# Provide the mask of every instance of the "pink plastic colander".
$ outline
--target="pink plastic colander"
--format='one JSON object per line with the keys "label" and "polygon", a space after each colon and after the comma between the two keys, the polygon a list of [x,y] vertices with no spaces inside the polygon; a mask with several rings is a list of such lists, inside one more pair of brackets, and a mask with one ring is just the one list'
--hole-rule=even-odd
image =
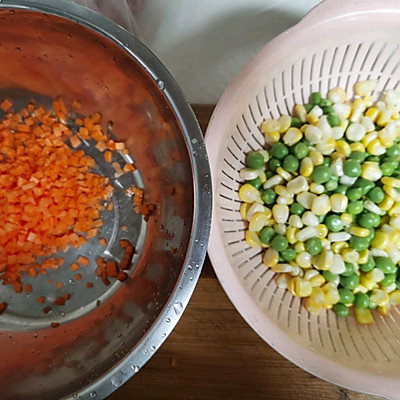
{"label": "pink plastic colander", "polygon": [[318,316],[311,316],[301,304],[300,299],[293,297],[287,290],[278,288],[274,279],[275,274],[263,264],[261,251],[249,247],[244,239],[245,225],[240,217],[238,191],[240,183],[239,171],[243,166],[245,154],[262,146],[265,142],[258,125],[266,118],[277,118],[282,114],[290,114],[295,103],[307,103],[311,93],[319,90],[324,96],[329,89],[338,86],[345,88],[351,97],[356,81],[372,78],[380,81],[374,95],[375,101],[386,88],[398,88],[400,80],[400,0],[326,0],[316,7],[299,23],[270,42],[244,68],[226,90],[215,110],[206,133],[206,143],[211,165],[214,197],[213,204],[213,218],[209,248],[209,254],[220,283],[237,309],[252,328],[272,347],[291,361],[314,375],[341,386],[368,393],[382,395],[392,399],[400,399],[400,308],[393,307],[389,315],[384,317],[374,312],[375,323],[369,326],[360,326],[353,317],[339,318],[331,311],[325,311]]}

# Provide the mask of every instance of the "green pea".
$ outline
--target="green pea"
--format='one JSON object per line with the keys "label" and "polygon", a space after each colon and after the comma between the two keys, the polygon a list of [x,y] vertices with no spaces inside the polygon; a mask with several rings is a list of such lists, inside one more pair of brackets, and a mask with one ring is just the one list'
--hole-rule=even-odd
{"label": "green pea", "polygon": [[330,180],[332,173],[330,168],[326,166],[322,165],[318,165],[320,166],[315,167],[313,171],[311,176],[314,182],[318,184],[326,183]]}
{"label": "green pea", "polygon": [[275,175],[275,172],[271,170],[267,170],[265,173],[267,178],[268,179]]}
{"label": "green pea", "polygon": [[358,286],[359,282],[359,277],[355,272],[354,274],[347,276],[341,276],[340,278],[340,282],[343,287],[350,290],[353,290]]}
{"label": "green pea", "polygon": [[277,196],[276,192],[273,189],[269,188],[265,190],[264,190],[261,195],[261,199],[264,200],[262,201],[268,205],[274,204]]}
{"label": "green pea", "polygon": [[277,159],[282,159],[287,156],[289,152],[288,148],[285,144],[281,142],[277,142],[272,145],[270,152],[272,157],[279,158]]}
{"label": "green pea", "polygon": [[344,276],[348,276],[352,275],[355,271],[355,269],[354,264],[347,262],[345,262],[345,272],[344,272],[340,275]]}
{"label": "green pea", "polygon": [[305,209],[302,205],[296,202],[295,202],[291,204],[290,209],[290,213],[296,215],[300,216],[304,213]]}
{"label": "green pea", "polygon": [[329,99],[323,98],[322,98],[319,105],[322,109],[323,108],[327,106],[331,106],[332,104],[332,103]]}
{"label": "green pea", "polygon": [[348,307],[344,304],[340,303],[335,303],[332,308],[336,315],[340,317],[345,317],[349,315],[349,311]]}
{"label": "green pea", "polygon": [[361,163],[365,160],[366,154],[367,153],[356,151],[352,151],[349,157],[351,159],[353,159]]}
{"label": "green pea", "polygon": [[369,307],[370,301],[370,300],[369,296],[365,293],[357,293],[355,296],[354,303],[356,308],[359,309],[364,309]]}
{"label": "green pea", "polygon": [[282,252],[288,248],[288,243],[287,238],[281,235],[276,235],[271,241],[271,245],[275,251]]}
{"label": "green pea", "polygon": [[293,155],[287,155],[283,160],[283,164],[282,164],[284,169],[289,172],[293,172],[297,171],[299,167],[299,163],[298,158],[297,158]]}
{"label": "green pea", "polygon": [[348,186],[346,185],[340,184],[335,191],[335,193],[346,195],[347,189],[348,191]]}
{"label": "green pea", "polygon": [[308,155],[309,151],[309,150],[308,146],[304,143],[302,142],[298,142],[293,148],[293,153],[299,160],[304,158]]}
{"label": "green pea", "polygon": [[370,231],[367,237],[366,238],[371,242],[372,240],[375,236],[375,229],[371,228],[368,230]]}
{"label": "green pea", "polygon": [[362,189],[360,188],[350,188],[346,193],[349,200],[352,201],[359,200],[362,196]]}
{"label": "green pea", "polygon": [[369,191],[367,195],[368,198],[375,203],[379,203],[383,201],[385,197],[385,195],[383,191],[380,187],[375,187]]}
{"label": "green pea", "polygon": [[375,186],[374,182],[363,178],[358,178],[356,182],[353,185],[353,187],[358,188],[360,188],[362,192],[362,195],[366,195],[371,189],[375,187]]}
{"label": "green pea", "polygon": [[377,214],[372,213],[372,217],[374,221],[374,225],[373,226],[374,228],[378,227],[381,223],[381,217]]}
{"label": "green pea", "polygon": [[327,120],[331,127],[335,127],[340,125],[341,122],[339,117],[336,113],[332,112],[329,112],[327,116]]}
{"label": "green pea", "polygon": [[308,104],[304,104],[305,109],[307,114],[310,112],[313,107],[313,104],[307,103]]}
{"label": "green pea", "polygon": [[331,163],[331,159],[328,157],[324,157],[322,165],[325,166],[329,167]]}
{"label": "green pea", "polygon": [[349,202],[348,206],[347,207],[347,212],[353,215],[355,215],[360,214],[363,210],[363,202],[359,200],[360,201],[355,201]]}
{"label": "green pea", "polygon": [[376,267],[386,274],[390,274],[395,272],[396,268],[396,266],[390,257],[376,257],[375,260]]}
{"label": "green pea", "polygon": [[352,304],[355,298],[354,293],[350,290],[345,288],[341,288],[338,290],[340,299],[339,302],[345,304]]}
{"label": "green pea", "polygon": [[274,157],[270,159],[269,162],[268,167],[269,165],[270,170],[275,171],[276,171],[277,168],[281,166],[281,161],[277,158]]}
{"label": "green pea", "polygon": [[333,190],[337,189],[338,185],[337,181],[330,179],[332,180],[328,181],[325,185],[325,189],[328,191],[335,191]]}
{"label": "green pea", "polygon": [[368,308],[371,310],[376,310],[378,307],[378,305],[372,301],[370,299],[369,301]]}
{"label": "green pea", "polygon": [[399,167],[399,162],[398,157],[394,158],[395,157],[384,157],[382,161],[385,162],[392,164],[395,170]]}
{"label": "green pea", "polygon": [[288,248],[282,252],[281,251],[281,255],[285,261],[291,261],[295,259],[297,254],[295,250],[291,248]]}
{"label": "green pea", "polygon": [[306,251],[310,254],[314,256],[320,253],[322,249],[322,243],[320,239],[315,237],[308,239],[305,245]]}
{"label": "green pea", "polygon": [[298,118],[296,117],[292,117],[291,120],[291,127],[294,127],[299,128],[303,125],[302,121]]}
{"label": "green pea", "polygon": [[380,168],[383,176],[391,176],[393,173],[395,169],[395,165],[394,167],[393,163],[388,162],[385,162],[381,164],[380,163]]}
{"label": "green pea", "polygon": [[335,111],[333,106],[331,105],[333,104],[330,104],[323,107],[323,113],[327,115],[330,114],[335,114]]}
{"label": "green pea", "polygon": [[320,224],[323,223],[326,216],[327,215],[317,215],[318,220]]}
{"label": "green pea", "polygon": [[397,280],[396,283],[396,289],[400,289],[400,281]]}
{"label": "green pea", "polygon": [[377,215],[370,212],[363,212],[358,216],[357,221],[358,223],[361,227],[369,229],[375,227],[375,222],[376,220],[374,215]]}
{"label": "green pea", "polygon": [[325,224],[329,231],[334,232],[338,232],[342,230],[343,229],[343,225],[342,221],[338,215],[332,214],[333,215],[328,215],[325,220]]}
{"label": "green pea", "polygon": [[384,280],[380,281],[380,285],[384,287],[386,287],[392,285],[396,280],[396,274],[385,274]]}
{"label": "green pea", "polygon": [[400,146],[398,144],[394,144],[386,150],[386,154],[389,158],[390,157],[396,158],[400,156]]}
{"label": "green pea", "polygon": [[321,97],[322,98],[320,93],[318,92],[313,92],[311,95],[311,96],[310,100],[313,105],[319,105],[321,101]]}
{"label": "green pea", "polygon": [[276,234],[275,230],[271,227],[263,227],[260,232],[259,235],[259,237],[262,243],[266,244],[270,244],[272,239],[274,238]]}
{"label": "green pea", "polygon": [[364,237],[361,237],[355,236],[354,235],[350,238],[349,243],[350,247],[357,251],[361,251],[367,249],[369,246],[369,241],[368,239]]}
{"label": "green pea", "polygon": [[360,176],[362,171],[360,162],[356,160],[352,159],[347,159],[343,164],[343,170],[344,174],[350,177],[358,177]]}
{"label": "green pea", "polygon": [[251,184],[253,186],[258,189],[261,187],[261,181],[259,177],[256,178],[251,180],[246,181],[248,182],[247,183]]}
{"label": "green pea", "polygon": [[375,262],[372,256],[369,255],[367,260],[366,263],[362,264],[359,265],[360,270],[364,272],[368,272],[372,270],[375,266]]}
{"label": "green pea", "polygon": [[338,276],[338,275],[333,273],[328,270],[323,270],[322,274],[326,280],[330,282],[335,280]]}
{"label": "green pea", "polygon": [[264,156],[259,152],[252,152],[247,155],[245,159],[245,163],[247,167],[255,169],[259,169],[263,167],[264,163]]}

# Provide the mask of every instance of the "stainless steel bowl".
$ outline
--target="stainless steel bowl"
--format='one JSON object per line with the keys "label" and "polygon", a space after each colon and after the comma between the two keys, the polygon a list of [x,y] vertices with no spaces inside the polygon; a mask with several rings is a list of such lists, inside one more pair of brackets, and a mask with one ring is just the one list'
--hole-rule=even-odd
{"label": "stainless steel bowl", "polygon": [[[124,139],[139,169],[126,180],[115,181],[114,212],[104,218],[106,223],[101,234],[110,240],[105,251],[93,240],[78,251],[94,260],[85,272],[82,282],[76,282],[69,268],[62,268],[32,280],[34,291],[29,294],[15,294],[9,286],[0,286],[0,301],[7,301],[9,306],[0,317],[0,347],[2,351],[0,366],[1,399],[83,399],[104,398],[135,374],[156,351],[177,323],[195,287],[205,255],[211,216],[211,190],[209,166],[201,132],[191,109],[175,81],[153,54],[131,35],[104,17],[65,0],[1,0],[0,8],[0,98],[8,96],[15,100],[16,107],[25,105],[32,98],[43,104],[61,95],[69,105],[75,98],[82,102],[82,114],[101,111],[104,121],[113,120],[113,134],[119,139]],[[127,237],[137,248],[128,280],[105,286],[98,280],[90,291],[84,285],[85,280],[93,279],[96,258],[103,254],[119,259],[118,240]],[[132,182],[145,188],[146,201],[156,205],[156,211],[147,221],[132,212],[123,189]],[[65,307],[54,307],[47,315],[35,298],[40,294],[46,294],[48,302],[64,291],[71,293],[71,299]],[[65,283],[60,293],[48,284],[48,278]],[[73,260],[79,252],[65,253],[66,262]],[[50,328],[50,322],[61,323],[57,328]],[[97,157],[102,172],[108,173]],[[127,231],[120,231],[121,225],[127,225]]]}

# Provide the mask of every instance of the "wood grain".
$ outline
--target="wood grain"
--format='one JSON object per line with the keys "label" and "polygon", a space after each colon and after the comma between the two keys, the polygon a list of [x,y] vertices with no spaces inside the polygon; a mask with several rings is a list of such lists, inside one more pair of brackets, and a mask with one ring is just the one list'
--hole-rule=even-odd
{"label": "wood grain", "polygon": [[[376,400],[382,397],[357,393],[334,385],[313,376],[291,363],[265,343],[247,324],[233,306],[222,289],[207,257],[198,284],[189,304],[180,321],[165,343],[139,373],[109,397],[110,400],[161,400],[166,399],[181,400],[240,400],[266,399],[281,400],[303,399],[340,400]],[[204,133],[214,106],[194,106],[197,117]]]}

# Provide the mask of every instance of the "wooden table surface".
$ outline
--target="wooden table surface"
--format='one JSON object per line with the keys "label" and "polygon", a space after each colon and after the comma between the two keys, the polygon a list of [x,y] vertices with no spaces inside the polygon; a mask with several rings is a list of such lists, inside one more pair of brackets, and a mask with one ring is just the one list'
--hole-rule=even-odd
{"label": "wooden table surface", "polygon": [[[218,282],[210,262],[207,256],[198,284],[187,308],[171,335],[141,371],[108,398],[110,400],[161,400],[166,399],[181,400],[222,400],[226,399],[235,400],[269,399],[274,400],[309,400],[381,400],[381,397],[362,394],[338,387],[313,376],[291,363],[265,343],[247,324],[233,306]],[[194,106],[197,117],[204,133],[214,106]]]}

